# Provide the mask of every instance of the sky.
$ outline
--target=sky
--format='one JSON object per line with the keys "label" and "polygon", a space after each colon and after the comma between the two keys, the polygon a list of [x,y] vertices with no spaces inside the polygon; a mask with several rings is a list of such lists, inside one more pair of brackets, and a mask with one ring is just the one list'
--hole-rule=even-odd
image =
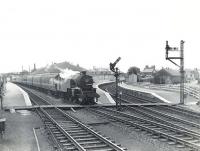
{"label": "sky", "polygon": [[126,72],[130,66],[136,66],[143,69],[145,65],[155,65],[157,69],[164,67],[168,67],[178,69],[175,65],[165,59],[165,44],[167,39],[170,46],[180,48],[180,41],[184,39],[185,68],[200,68],[199,60],[200,40],[200,0],[125,0],[71,0],[36,0],[32,1],[28,0],[0,0],[0,73],[11,72],[18,72],[22,70],[22,67],[27,70],[33,67],[34,62],[38,68],[54,62],[59,62],[68,61],[74,64],[77,64],[88,69],[95,67],[109,67],[109,63],[115,61],[119,56],[122,58],[117,65],[121,71]]}

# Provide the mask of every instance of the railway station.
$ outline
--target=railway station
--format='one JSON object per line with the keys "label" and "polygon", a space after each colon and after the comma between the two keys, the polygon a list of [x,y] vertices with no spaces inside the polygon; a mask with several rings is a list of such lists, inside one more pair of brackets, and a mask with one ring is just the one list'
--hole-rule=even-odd
{"label": "railway station", "polygon": [[[151,147],[151,150],[163,150],[167,147],[171,150],[175,150],[179,149],[183,150],[199,148],[197,144],[195,147],[195,143],[188,144],[184,141],[188,140],[194,143],[198,134],[193,135],[200,126],[195,119],[200,117],[197,104],[198,100],[188,96],[185,100],[185,105],[179,105],[179,92],[169,91],[154,89],[150,89],[127,84],[121,81],[118,86],[119,94],[118,100],[120,103],[116,107],[115,88],[115,81],[101,80],[94,85],[99,96],[97,104],[81,104],[75,101],[63,98],[59,98],[56,94],[43,91],[44,90],[27,86],[23,83],[17,83],[15,77],[14,80],[4,83],[4,94],[2,102],[1,119],[4,119],[4,130],[2,129],[1,141],[2,139],[1,147],[4,150],[8,149],[13,150],[56,150],[60,148],[74,149],[79,146],[72,146],[73,139],[67,135],[61,134],[60,127],[63,127],[63,124],[70,121],[72,128],[69,132],[78,133],[71,136],[78,138],[77,142],[87,143],[82,147],[93,150],[118,150],[147,150]],[[171,128],[167,131],[172,131],[173,126],[173,135],[168,134],[168,132],[163,133],[161,130]],[[54,121],[57,126],[54,126],[50,123]],[[13,142],[7,145],[6,140]],[[83,129],[78,128],[79,123]],[[170,135],[173,139],[168,139]],[[107,144],[102,144],[102,140]],[[65,116],[67,121],[63,120]],[[164,129],[161,125],[165,125]],[[44,114],[46,117],[44,121]],[[65,127],[66,130],[68,124]],[[21,139],[15,139],[19,137]],[[191,125],[192,129],[189,128]],[[102,134],[99,136],[95,135]]]}
{"label": "railway station", "polygon": [[[138,72],[137,67],[131,67],[127,74],[121,73],[118,64],[121,60],[119,56],[114,62],[110,62],[109,69],[101,69],[87,70],[79,66],[76,66],[67,62],[55,63],[49,66],[36,69],[35,64],[33,70],[29,72],[12,73],[2,74],[0,80],[1,91],[0,130],[0,148],[2,151],[11,150],[20,151],[63,150],[96,150],[100,151],[111,150],[123,151],[124,150],[136,150],[147,151],[151,150],[158,151],[175,151],[200,150],[200,136],[199,132],[200,124],[199,119],[200,115],[199,96],[200,92],[199,88],[199,78],[188,81],[190,76],[185,76],[185,71],[183,61],[185,57],[176,57],[181,60],[179,67],[181,72],[174,74],[167,74],[168,69],[157,71],[140,73],[134,75],[129,72]],[[174,57],[170,58],[168,51],[172,49],[166,41],[166,60],[174,59]],[[181,51],[180,56],[183,56],[183,43],[181,40]],[[165,81],[165,84],[157,84],[158,81]]]}
{"label": "railway station", "polygon": [[200,73],[199,54],[200,16],[199,1],[183,1],[175,0],[161,1],[157,0],[127,1],[110,0],[104,1],[76,0],[52,1],[46,0],[38,1],[11,0],[7,1],[0,1],[0,121],[0,151],[200,151]]}

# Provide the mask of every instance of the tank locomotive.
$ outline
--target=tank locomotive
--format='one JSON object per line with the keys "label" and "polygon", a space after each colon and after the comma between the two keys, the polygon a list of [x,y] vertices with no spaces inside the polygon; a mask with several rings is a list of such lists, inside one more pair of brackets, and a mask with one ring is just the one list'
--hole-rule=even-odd
{"label": "tank locomotive", "polygon": [[59,97],[66,98],[66,99],[83,105],[94,104],[96,103],[99,97],[99,96],[96,92],[96,88],[93,88],[93,84],[94,82],[92,76],[86,74],[86,70],[82,72],[69,75],[64,75],[56,73],[48,73],[32,75],[24,75],[13,78],[12,82],[33,88],[35,88],[41,91],[53,94],[54,95]]}

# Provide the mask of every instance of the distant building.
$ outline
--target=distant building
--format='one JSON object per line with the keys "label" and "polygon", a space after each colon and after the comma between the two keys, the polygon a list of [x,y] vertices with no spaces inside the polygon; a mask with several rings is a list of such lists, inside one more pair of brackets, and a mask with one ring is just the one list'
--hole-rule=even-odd
{"label": "distant building", "polygon": [[164,68],[160,70],[155,74],[154,78],[154,82],[158,84],[173,84],[180,83],[180,73],[179,71],[167,68]]}
{"label": "distant building", "polygon": [[146,65],[144,69],[141,73],[141,75],[139,79],[140,82],[153,82],[154,76],[154,75],[156,72],[155,65],[150,66]]}
{"label": "distant building", "polygon": [[185,69],[185,81],[188,82],[196,80],[195,76],[196,76],[195,70],[187,69]]}
{"label": "distant building", "polygon": [[94,80],[97,81],[105,80],[114,81],[115,79],[115,78],[112,72],[107,68],[101,68],[93,67],[93,69],[88,71],[88,75],[89,73],[92,77],[93,75]]}
{"label": "distant building", "polygon": [[130,74],[132,75],[128,75],[126,79],[127,82],[132,83],[137,83],[137,77],[139,77],[135,74]]}
{"label": "distant building", "polygon": [[194,76],[195,80],[198,80],[200,77],[200,69],[199,71],[196,67],[194,70]]}
{"label": "distant building", "polygon": [[142,72],[143,77],[152,77],[156,72],[155,65],[149,67],[147,64]]}

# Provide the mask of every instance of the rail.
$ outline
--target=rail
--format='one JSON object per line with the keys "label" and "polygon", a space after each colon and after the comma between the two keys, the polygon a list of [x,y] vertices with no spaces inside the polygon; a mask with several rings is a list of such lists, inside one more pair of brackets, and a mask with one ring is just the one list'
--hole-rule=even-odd
{"label": "rail", "polygon": [[[112,149],[116,151],[124,151],[124,149],[115,144],[111,141],[102,136],[101,135],[82,123],[63,111],[57,108],[52,109],[50,110],[41,108],[41,110],[50,121],[51,121],[52,125],[53,126],[49,126],[54,129],[53,133],[57,134],[57,136],[62,136],[64,135],[68,140],[68,145],[63,144],[63,146],[69,146],[70,149],[77,149],[81,151],[85,151],[88,149],[97,149],[100,147],[110,147],[105,149],[106,150]],[[82,141],[78,140],[81,138],[83,138],[86,140]],[[59,132],[56,130],[55,132],[55,125],[60,132]],[[71,145],[74,145],[74,147],[71,147]],[[63,140],[64,143],[67,142]],[[89,136],[90,138],[87,137]],[[95,144],[93,145],[94,142]],[[91,138],[91,142],[90,140]]]}
{"label": "rail", "polygon": [[165,125],[161,123],[150,121],[152,120],[149,120],[128,114],[123,113],[118,111],[108,111],[108,109],[105,110],[107,110],[106,113],[104,108],[103,111],[98,109],[88,109],[91,111],[100,115],[122,123],[130,126],[144,130],[153,134],[161,138],[162,137],[175,142],[175,143],[179,143],[199,151],[200,147],[198,143],[200,138],[200,134],[193,133],[170,126]]}

